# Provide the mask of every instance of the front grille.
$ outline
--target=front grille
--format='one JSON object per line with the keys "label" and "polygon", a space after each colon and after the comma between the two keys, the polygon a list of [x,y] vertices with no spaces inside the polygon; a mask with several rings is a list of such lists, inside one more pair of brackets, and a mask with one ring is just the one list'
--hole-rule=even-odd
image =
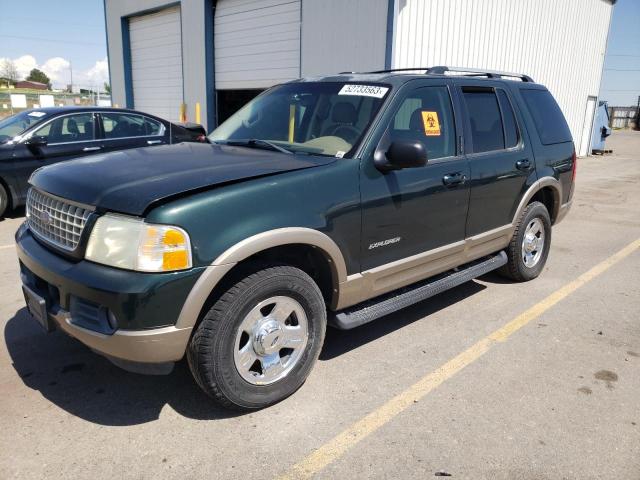
{"label": "front grille", "polygon": [[32,232],[42,239],[58,247],[68,251],[74,251],[79,243],[85,225],[92,212],[89,208],[78,206],[35,189],[31,188],[28,193],[26,213],[27,217],[27,223]]}

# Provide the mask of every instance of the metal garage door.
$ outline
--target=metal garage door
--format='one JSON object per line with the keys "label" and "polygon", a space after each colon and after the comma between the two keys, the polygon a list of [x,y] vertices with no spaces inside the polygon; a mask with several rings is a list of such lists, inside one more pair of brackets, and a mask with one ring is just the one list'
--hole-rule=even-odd
{"label": "metal garage door", "polygon": [[131,67],[134,108],[174,121],[179,120],[180,106],[183,100],[182,44],[181,25],[181,16],[179,7],[172,7],[151,14],[133,17],[129,21],[129,29],[131,60]]}
{"label": "metal garage door", "polygon": [[265,88],[300,76],[300,25],[301,11],[300,0],[218,0],[214,20],[215,76],[216,89],[248,89]]}

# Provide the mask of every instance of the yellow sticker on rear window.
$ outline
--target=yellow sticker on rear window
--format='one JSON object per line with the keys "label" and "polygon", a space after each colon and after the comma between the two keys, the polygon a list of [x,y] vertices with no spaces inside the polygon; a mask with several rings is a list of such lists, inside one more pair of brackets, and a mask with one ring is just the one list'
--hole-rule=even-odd
{"label": "yellow sticker on rear window", "polygon": [[441,131],[439,123],[438,116],[437,112],[433,111],[423,111],[421,112],[425,134],[427,136],[441,136]]}

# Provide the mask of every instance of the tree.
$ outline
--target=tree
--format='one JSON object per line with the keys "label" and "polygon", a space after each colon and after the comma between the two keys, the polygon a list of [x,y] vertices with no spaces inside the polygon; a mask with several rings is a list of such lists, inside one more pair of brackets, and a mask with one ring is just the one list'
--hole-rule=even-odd
{"label": "tree", "polygon": [[111,88],[109,83],[105,82],[104,83],[104,90],[109,96],[111,93]]}
{"label": "tree", "polygon": [[51,84],[49,77],[39,69],[35,68],[30,71],[29,76],[25,79],[28,81],[38,82],[46,85],[50,90]]}
{"label": "tree", "polygon": [[8,59],[4,59],[0,64],[0,76],[9,80],[10,82],[15,83],[18,79],[18,72],[15,64],[12,60]]}

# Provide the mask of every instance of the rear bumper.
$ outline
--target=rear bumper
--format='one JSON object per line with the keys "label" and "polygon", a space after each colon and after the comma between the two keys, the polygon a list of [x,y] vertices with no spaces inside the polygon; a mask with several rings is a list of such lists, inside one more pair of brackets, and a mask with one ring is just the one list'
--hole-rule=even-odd
{"label": "rear bumper", "polygon": [[16,243],[20,266],[22,283],[46,302],[46,315],[51,323],[97,352],[110,358],[127,362],[150,364],[173,362],[183,357],[191,333],[192,327],[180,328],[175,326],[184,302],[203,269],[195,268],[188,271],[163,274],[149,274],[116,269],[85,261],[73,262],[52,252],[40,244],[23,225],[16,234]]}

